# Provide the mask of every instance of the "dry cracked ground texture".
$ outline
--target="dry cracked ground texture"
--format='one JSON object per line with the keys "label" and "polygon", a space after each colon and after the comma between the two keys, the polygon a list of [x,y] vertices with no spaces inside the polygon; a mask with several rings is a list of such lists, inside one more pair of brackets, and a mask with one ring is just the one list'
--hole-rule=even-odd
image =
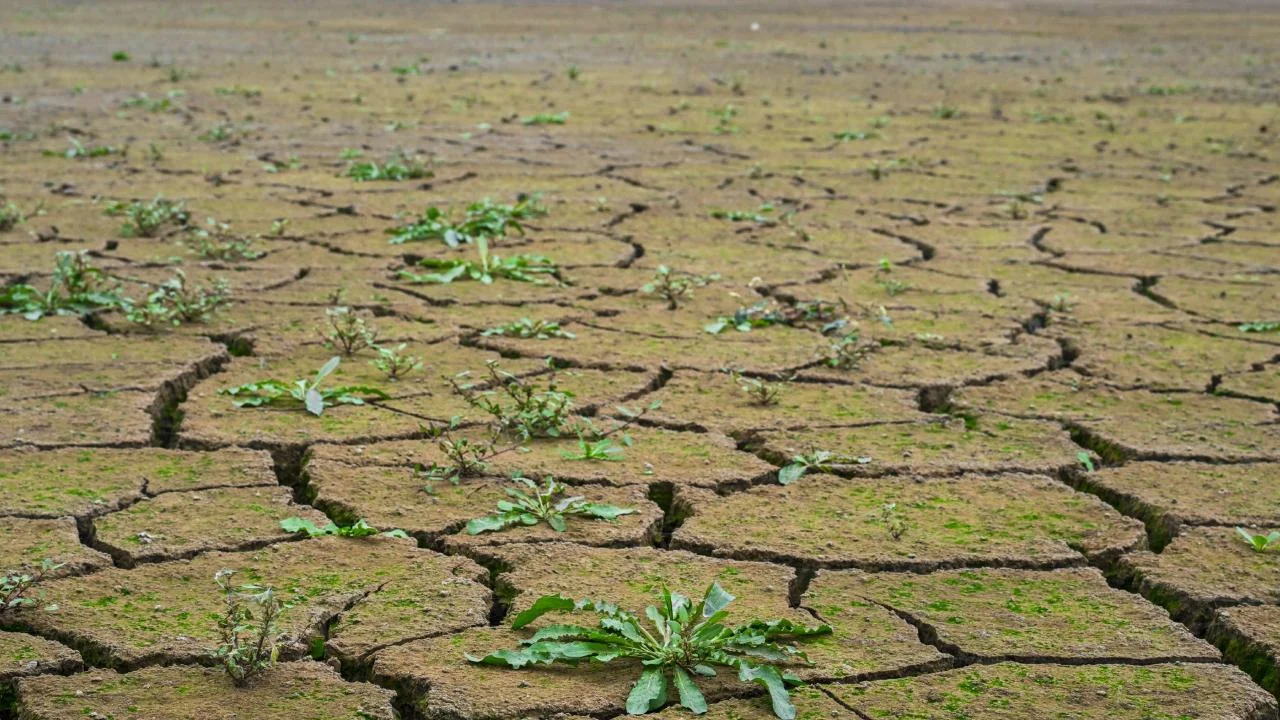
{"label": "dry cracked ground texture", "polygon": [[[1076,4],[1011,11],[983,6],[736,3],[219,3],[0,3],[0,206],[20,214],[0,232],[0,282],[48,288],[55,251],[82,251],[138,298],[182,268],[193,285],[225,278],[233,301],[207,320],[147,333],[115,311],[38,319],[0,316],[0,556],[8,569],[56,559],[38,606],[0,615],[0,718],[498,718],[621,715],[633,666],[513,671],[469,666],[462,654],[510,646],[520,637],[503,618],[545,592],[598,596],[640,608],[663,583],[694,593],[716,579],[739,598],[737,615],[827,621],[836,634],[813,642],[796,701],[803,717],[940,720],[1015,718],[1263,720],[1276,717],[1280,677],[1280,552],[1253,552],[1234,531],[1280,528],[1280,176],[1276,164],[1280,13],[1264,5]],[[540,383],[553,357],[578,412],[600,424],[657,399],[615,461],[570,460],[577,440],[543,440],[493,459],[486,476],[425,488],[412,466],[441,459],[423,424],[477,416],[443,378],[495,361]],[[332,384],[378,384],[390,398],[310,416],[299,409],[237,409],[219,389],[260,379],[306,377],[333,355],[316,330],[335,301],[352,308],[426,366],[391,383],[360,353],[342,363]],[[424,259],[476,258],[437,239],[396,245],[387,233],[435,205],[453,219],[483,197],[505,204],[535,192],[549,212],[491,240],[496,255],[542,254],[559,268],[547,282],[416,283],[400,273]],[[210,658],[221,601],[211,578],[227,567],[287,594],[282,662],[249,689],[233,689]],[[584,520],[470,537],[464,522],[491,511],[511,473],[557,477],[591,498],[637,509],[614,524]],[[278,526],[286,516],[405,529],[413,539],[298,539]],[[183,200],[190,219],[129,238],[108,203]],[[833,303],[860,335],[844,368],[822,362],[832,338],[802,308]],[[707,686],[714,718],[769,717],[758,688],[725,681]],[[719,275],[671,306],[641,289],[665,265],[678,274]],[[420,158],[430,173],[417,179],[356,181],[352,162]],[[789,322],[711,334],[703,326],[761,303]],[[777,473],[794,455],[823,450],[838,460],[785,486]],[[570,338],[483,332],[522,319],[559,322]],[[775,403],[759,404],[726,369],[783,386]],[[257,256],[210,258],[200,248],[244,241]]]}

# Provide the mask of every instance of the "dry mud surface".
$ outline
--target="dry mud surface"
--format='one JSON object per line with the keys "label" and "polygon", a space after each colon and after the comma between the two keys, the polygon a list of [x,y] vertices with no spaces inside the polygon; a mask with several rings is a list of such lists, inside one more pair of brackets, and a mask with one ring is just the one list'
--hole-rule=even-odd
{"label": "dry mud surface", "polygon": [[[736,616],[827,622],[835,634],[812,641],[795,698],[801,717],[864,720],[1277,720],[1280,688],[1280,547],[1255,553],[1234,529],[1280,530],[1280,10],[1265,3],[880,4],[730,2],[230,3],[0,3],[0,287],[50,288],[56,252],[81,252],[129,297],[144,298],[182,269],[191,287],[226,281],[231,301],[206,318],[146,330],[118,308],[40,318],[0,313],[0,569],[17,571],[54,560],[35,607],[0,613],[0,720],[236,718],[462,720],[619,716],[637,669],[627,664],[514,671],[471,665],[462,656],[514,645],[509,618],[545,592],[600,597],[640,611],[662,585],[696,595],[715,579],[737,597]],[[615,458],[584,460],[576,437],[535,439],[456,485],[416,471],[447,458],[426,430],[458,418],[453,438],[483,443],[489,422],[448,381],[494,361],[532,386],[570,391],[577,420],[605,428],[650,405]],[[336,353],[320,333],[337,304],[376,327],[378,344],[422,357],[422,368],[391,382],[368,347],[346,358],[326,384],[381,387],[386,398],[311,415],[296,407],[238,408],[220,390],[247,382],[308,377]],[[477,245],[389,241],[431,206],[453,221],[482,199],[506,205],[534,195],[547,211],[487,240],[492,255],[548,258],[554,275],[421,283],[422,261],[477,260]],[[287,595],[280,663],[249,688],[234,688],[212,659],[222,601],[212,576],[223,567]],[[466,521],[492,513],[513,475],[559,478],[575,495],[635,510],[613,522],[572,518],[563,533],[544,525],[470,536]],[[703,684],[717,720],[772,717],[759,688],[725,676]],[[404,530],[408,537],[304,539],[279,527],[288,517]],[[111,205],[180,200],[186,213],[147,232],[126,232]],[[356,180],[353,165],[404,158],[423,163],[416,178]],[[700,281],[672,304],[643,289],[662,268]],[[821,450],[835,459],[793,481],[779,468]],[[841,363],[827,363],[835,340],[856,330]],[[521,320],[558,324],[559,332],[515,333]],[[779,386],[770,403],[747,392],[755,381]],[[745,323],[755,305],[784,322]]]}

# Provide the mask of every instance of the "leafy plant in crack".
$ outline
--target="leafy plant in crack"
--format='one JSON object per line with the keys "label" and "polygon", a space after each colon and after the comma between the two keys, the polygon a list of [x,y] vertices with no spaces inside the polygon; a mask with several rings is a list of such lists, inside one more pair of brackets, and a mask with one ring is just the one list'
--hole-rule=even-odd
{"label": "leafy plant in crack", "polygon": [[1257,333],[1280,332],[1280,322],[1251,322],[1247,323],[1243,323],[1238,326],[1239,331],[1247,333]]}
{"label": "leafy plant in crack", "polygon": [[312,538],[332,535],[341,537],[354,538],[360,538],[378,535],[401,538],[410,538],[404,530],[397,529],[382,531],[369,525],[362,517],[349,526],[340,526],[333,522],[320,527],[308,519],[294,516],[280,520],[280,526],[284,531],[294,533],[302,533]]}
{"label": "leafy plant in crack", "polygon": [[399,181],[432,177],[434,173],[427,164],[416,158],[402,154],[398,157],[391,158],[381,164],[371,161],[351,162],[346,171],[346,176],[358,181]]}
{"label": "leafy plant in crack", "polygon": [[231,581],[234,571],[224,568],[215,574],[214,581],[224,594],[225,610],[218,620],[221,642],[213,654],[236,686],[243,687],[272,667],[278,659],[279,647],[279,618],[286,607],[275,594],[273,588],[250,584],[235,586]]}
{"label": "leafy plant in crack", "polygon": [[733,222],[752,222],[764,226],[772,226],[777,224],[776,220],[768,216],[776,209],[770,204],[763,204],[755,211],[733,211],[717,210],[711,211],[710,216],[715,219],[721,219]]}
{"label": "leafy plant in crack", "polygon": [[45,214],[44,204],[42,200],[29,212],[24,212],[15,204],[11,202],[6,203],[0,207],[0,232],[6,232],[11,230],[20,224],[33,217]]}
{"label": "leafy plant in crack", "polygon": [[440,240],[452,248],[472,243],[479,238],[503,238],[510,230],[523,235],[524,227],[521,221],[546,215],[548,211],[539,201],[539,195],[520,195],[515,205],[496,203],[487,198],[467,206],[462,219],[452,223],[439,208],[429,207],[416,222],[389,230],[392,245],[421,241]]}
{"label": "leafy plant in crack", "polygon": [[699,715],[709,708],[693,677],[713,677],[718,666],[736,669],[740,681],[757,683],[768,691],[774,714],[783,720],[795,720],[796,710],[790,699],[788,685],[800,684],[799,679],[776,664],[809,663],[806,654],[786,642],[831,633],[830,625],[805,626],[785,619],[757,620],[738,626],[726,625],[727,607],[735,598],[714,582],[697,603],[663,586],[660,605],[647,607],[644,614],[652,624],[647,628],[639,617],[611,603],[594,600],[573,600],[556,594],[541,597],[515,618],[512,627],[519,630],[549,612],[591,611],[601,616],[596,627],[559,623],[539,629],[515,650],[501,650],[482,657],[466,656],[469,662],[521,669],[525,665],[562,663],[576,665],[584,661],[607,663],[622,658],[639,660],[644,669],[627,696],[626,711],[636,716],[657,710],[667,704],[669,690],[673,683],[681,705]]}
{"label": "leafy plant in crack", "polygon": [[531,116],[527,116],[521,119],[521,123],[526,126],[555,125],[564,125],[570,116],[569,112],[565,111],[558,113],[538,113]]}
{"label": "leafy plant in crack", "polygon": [[[567,451],[562,452],[562,458],[567,460],[584,461],[622,461],[624,451],[623,447],[619,446],[609,437],[593,440],[584,435],[580,435],[578,439],[578,449],[576,453]],[[629,445],[629,438],[625,438],[623,443]]]}
{"label": "leafy plant in crack", "polygon": [[735,370],[730,370],[729,373],[734,382],[738,384],[741,391],[747,394],[751,400],[751,404],[765,407],[778,404],[785,385],[784,383],[770,383],[757,378],[748,377]]}
{"label": "leafy plant in crack", "polygon": [[[478,262],[458,259],[422,258],[417,265],[439,272],[420,274],[405,270],[400,271],[399,277],[413,283],[430,284],[447,284],[459,280],[474,280],[489,285],[499,278],[541,285],[554,283],[558,268],[551,260],[541,255],[523,254],[504,257],[490,254],[486,237],[476,237],[475,243],[478,253]],[[550,282],[542,276],[552,277]]]}
{"label": "leafy plant in crack", "polygon": [[488,378],[483,384],[465,382],[470,374],[468,370],[449,379],[452,389],[471,406],[491,416],[494,426],[501,431],[513,433],[523,440],[542,437],[559,437],[570,430],[574,394],[559,387],[555,371],[547,375],[545,389],[501,369],[499,361],[487,361]]}
{"label": "leafy plant in crack", "polygon": [[672,271],[667,265],[660,265],[651,281],[642,286],[641,291],[647,294],[654,295],[666,301],[670,310],[678,310],[679,302],[682,298],[692,295],[695,288],[703,287],[720,279],[719,274],[701,275]]}
{"label": "leafy plant in crack", "polygon": [[133,201],[126,203],[115,201],[109,202],[104,209],[104,215],[125,218],[119,232],[122,237],[155,237],[161,229],[171,224],[185,226],[189,220],[189,214],[185,208],[185,203],[181,201],[172,201],[159,196],[149,202]]}
{"label": "leafy plant in crack", "polygon": [[[46,558],[41,561],[39,569],[32,572],[24,571],[12,571],[0,575],[0,617],[8,613],[36,605],[38,602],[36,598],[30,596],[30,592],[48,574],[60,568],[64,565],[55,563],[50,559]],[[47,609],[56,609],[55,605]]]}
{"label": "leafy plant in crack", "polygon": [[832,134],[834,139],[841,142],[857,141],[875,139],[880,137],[879,133],[871,131],[846,130]]}
{"label": "leafy plant in crack", "polygon": [[220,307],[230,302],[229,286],[224,279],[218,278],[207,285],[188,287],[185,273],[179,269],[173,278],[167,280],[150,293],[143,304],[126,303],[125,316],[129,322],[151,329],[163,326],[178,326],[184,323],[202,323],[208,321]]}
{"label": "leafy plant in crack", "polygon": [[406,343],[400,343],[395,347],[373,346],[378,353],[378,357],[370,361],[370,365],[386,374],[389,380],[393,382],[423,367],[422,357],[405,354]]}
{"label": "leafy plant in crack", "polygon": [[237,237],[230,234],[230,226],[226,223],[221,223],[212,218],[206,218],[206,228],[191,228],[191,240],[186,244],[200,259],[227,262],[252,260],[262,257],[266,253],[252,248],[253,237]]}
{"label": "leafy plant in crack", "polygon": [[501,428],[494,428],[486,439],[474,441],[465,437],[455,437],[454,432],[461,425],[461,417],[453,416],[447,425],[435,425],[421,428],[425,436],[436,441],[437,447],[447,459],[446,463],[415,464],[415,473],[427,480],[428,484],[425,489],[430,492],[430,482],[447,481],[455,485],[465,478],[483,475],[489,469],[489,461],[494,457],[521,447],[518,442],[499,448],[499,442],[502,438]]}
{"label": "leafy plant in crack", "polygon": [[326,407],[331,407],[339,404],[362,405],[369,400],[390,398],[380,389],[368,386],[356,385],[333,388],[320,388],[322,381],[337,368],[341,361],[340,357],[334,356],[310,379],[298,379],[291,385],[275,379],[269,379],[218,390],[217,393],[232,396],[235,407],[301,406],[314,416],[320,416]]}
{"label": "leafy plant in crack", "polygon": [[897,509],[897,503],[885,503],[881,506],[878,519],[885,527],[892,539],[898,540],[905,535],[909,528],[905,518],[901,512]]}
{"label": "leafy plant in crack", "polygon": [[874,352],[878,345],[861,342],[859,330],[855,330],[837,338],[833,338],[821,351],[821,362],[831,368],[847,370],[856,368],[866,356]]}
{"label": "leafy plant in crack", "polygon": [[562,329],[561,324],[555,321],[531,320],[527,316],[518,320],[484,330],[480,335],[485,336],[505,336],[529,339],[551,339],[555,338],[572,339],[576,337],[574,333]]}
{"label": "leafy plant in crack", "polygon": [[20,314],[28,320],[36,320],[49,315],[66,315],[83,316],[95,311],[123,306],[126,300],[120,293],[117,285],[107,285],[108,274],[92,265],[86,252],[59,251],[55,256],[55,264],[48,291],[41,291],[30,285],[20,283],[0,287],[0,314]]}
{"label": "leafy plant in crack", "polygon": [[816,472],[833,472],[836,465],[867,464],[872,462],[872,458],[864,456],[854,457],[845,456],[822,450],[817,450],[809,453],[794,456],[789,464],[781,468],[778,473],[778,477],[780,485],[787,485],[811,471]]}
{"label": "leafy plant in crack", "polygon": [[612,521],[621,516],[634,513],[634,509],[587,501],[583,496],[567,496],[568,487],[550,477],[546,477],[541,488],[533,481],[523,477],[513,477],[512,481],[524,487],[506,488],[505,492],[512,500],[500,500],[497,504],[497,513],[468,521],[466,531],[472,535],[501,530],[518,525],[533,526],[543,521],[556,532],[565,532],[567,517],[578,516]]}
{"label": "leafy plant in crack", "polygon": [[1087,472],[1095,472],[1095,465],[1092,456],[1086,451],[1079,451],[1077,454],[1077,459]]}
{"label": "leafy plant in crack", "polygon": [[1250,546],[1256,552],[1263,552],[1269,550],[1273,547],[1280,547],[1280,531],[1273,531],[1266,535],[1257,534],[1256,535],[1241,527],[1235,527],[1237,532]]}
{"label": "leafy plant in crack", "polygon": [[319,332],[327,347],[338,350],[346,357],[352,357],[362,349],[376,347],[377,330],[352,308],[345,306],[337,306],[326,310],[326,318],[329,328],[328,332],[320,328]]}
{"label": "leafy plant in crack", "polygon": [[120,150],[112,146],[102,145],[87,147],[73,137],[67,137],[71,147],[62,152],[46,150],[42,151],[42,155],[50,157],[64,157],[68,159],[94,158],[120,154]]}

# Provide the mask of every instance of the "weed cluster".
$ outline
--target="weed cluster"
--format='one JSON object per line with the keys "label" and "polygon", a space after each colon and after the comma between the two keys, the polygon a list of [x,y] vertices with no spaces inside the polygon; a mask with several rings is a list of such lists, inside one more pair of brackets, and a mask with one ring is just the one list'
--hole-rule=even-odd
{"label": "weed cluster", "polygon": [[560,323],[553,321],[531,320],[525,317],[518,320],[484,330],[480,335],[485,336],[506,336],[527,339],[550,339],[554,338],[575,339],[574,333],[562,329]]}
{"label": "weed cluster", "polygon": [[698,275],[673,271],[666,265],[660,265],[657,270],[653,279],[641,288],[642,292],[656,296],[666,301],[670,310],[678,309],[680,300],[693,294],[695,288],[703,287],[719,279],[719,274]]}
{"label": "weed cluster", "polygon": [[429,207],[415,222],[389,230],[392,245],[421,241],[440,240],[452,248],[472,243],[481,238],[493,239],[505,237],[508,232],[524,233],[523,221],[548,214],[547,208],[539,203],[539,195],[521,196],[515,205],[495,203],[488,198],[467,206],[461,219],[452,223],[438,207]]}
{"label": "weed cluster", "polygon": [[148,329],[154,329],[164,326],[178,326],[184,323],[198,323],[208,321],[218,309],[230,301],[230,291],[226,281],[219,277],[207,285],[188,287],[186,273],[179,269],[171,279],[163,283],[147,296],[143,303],[138,304],[126,300],[124,311],[127,320]]}
{"label": "weed cluster", "polygon": [[108,284],[109,276],[102,270],[92,265],[86,252],[57,252],[49,289],[42,292],[30,285],[19,283],[0,288],[0,314],[20,314],[29,320],[36,320],[49,315],[84,315],[100,310],[124,306],[126,299],[120,294],[118,285]]}
{"label": "weed cluster", "polygon": [[233,404],[237,407],[300,406],[313,415],[321,416],[325,408],[341,404],[362,405],[369,400],[390,398],[387,394],[378,388],[360,385],[343,386],[335,388],[320,388],[322,381],[339,366],[341,358],[334,356],[310,379],[298,379],[291,385],[276,379],[268,379],[219,390],[218,393],[234,397]]}
{"label": "weed cluster", "polygon": [[[458,280],[472,280],[491,285],[498,278],[541,285],[553,283],[558,272],[557,266],[549,259],[541,255],[523,254],[506,257],[490,254],[487,239],[481,235],[475,239],[478,256],[478,261],[451,259],[423,258],[418,262],[418,266],[437,271],[430,273],[417,273],[406,270],[400,271],[399,277],[412,283],[425,284],[448,284]],[[553,280],[547,280],[542,276],[549,276]]]}
{"label": "weed cluster", "polygon": [[155,237],[160,230],[170,225],[186,226],[190,217],[183,202],[168,200],[160,196],[149,202],[133,201],[126,203],[115,201],[109,202],[104,209],[105,215],[125,217],[119,234],[124,237]]}
{"label": "weed cluster", "polygon": [[286,607],[279,599],[272,588],[249,584],[235,586],[230,582],[235,571],[224,569],[215,573],[215,582],[224,594],[225,609],[218,621],[221,642],[213,654],[236,686],[243,687],[272,667],[278,659],[279,647],[279,619]]}
{"label": "weed cluster", "polygon": [[512,481],[523,487],[507,488],[505,492],[510,499],[497,502],[497,513],[471,520],[466,525],[466,531],[472,535],[501,530],[518,525],[531,526],[544,522],[556,532],[565,532],[567,517],[578,516],[612,521],[621,516],[634,513],[633,509],[588,501],[582,496],[568,496],[568,487],[550,477],[546,477],[541,488],[533,481],[523,477],[513,477]]}

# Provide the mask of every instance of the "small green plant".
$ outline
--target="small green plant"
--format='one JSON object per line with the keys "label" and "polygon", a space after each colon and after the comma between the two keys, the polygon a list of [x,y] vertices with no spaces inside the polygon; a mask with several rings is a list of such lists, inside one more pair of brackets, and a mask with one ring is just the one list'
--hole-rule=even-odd
{"label": "small green plant", "polygon": [[892,276],[893,266],[892,262],[886,258],[882,258],[875,273],[875,283],[886,293],[893,298],[912,288],[910,283],[898,280]]}
{"label": "small green plant", "polygon": [[393,382],[423,367],[423,362],[421,357],[405,354],[406,343],[400,343],[396,347],[374,346],[379,356],[370,361],[370,365],[387,375],[388,379]]}
{"label": "small green plant", "polygon": [[111,54],[111,59],[116,62],[128,62],[131,58],[130,54],[124,51],[116,51]]}
{"label": "small green plant", "polygon": [[366,348],[376,347],[377,329],[351,307],[337,306],[326,310],[326,317],[329,327],[328,331],[318,329],[320,336],[325,342],[326,347],[340,351],[345,357],[351,357]]}
{"label": "small green plant", "polygon": [[387,394],[378,388],[356,385],[321,389],[320,384],[340,365],[341,357],[334,356],[320,369],[312,379],[298,379],[291,385],[275,379],[270,379],[219,390],[218,393],[234,397],[233,403],[236,407],[301,406],[314,416],[321,416],[325,408],[340,404],[363,405],[368,400],[389,398]]}
{"label": "small green plant", "polygon": [[634,513],[633,509],[588,501],[582,496],[568,496],[566,486],[550,477],[546,477],[541,488],[533,481],[523,477],[514,477],[512,481],[524,487],[506,488],[505,492],[511,500],[500,500],[497,504],[497,513],[468,521],[466,531],[472,535],[501,530],[518,525],[532,526],[545,521],[555,532],[565,532],[567,518],[573,515],[612,521],[621,516]]}
{"label": "small green plant", "polygon": [[572,339],[576,337],[574,333],[563,330],[559,322],[539,320],[534,321],[524,316],[518,320],[484,330],[480,335],[485,336],[505,336],[529,339],[550,339],[555,338]]}
{"label": "small green plant", "polygon": [[1091,455],[1086,451],[1079,451],[1077,454],[1077,459],[1081,466],[1085,468],[1086,472],[1095,472],[1095,465]]}
{"label": "small green plant", "polygon": [[1074,301],[1069,293],[1054,294],[1049,304],[1049,309],[1055,312],[1062,313],[1071,313],[1074,307]]}
{"label": "small green plant", "polygon": [[151,329],[163,326],[178,326],[183,324],[207,322],[218,309],[230,302],[230,291],[226,281],[219,278],[204,286],[188,287],[186,273],[179,268],[172,278],[159,285],[141,304],[126,303],[125,316],[128,321]]}
{"label": "small green plant", "polygon": [[720,108],[709,110],[708,113],[716,118],[717,122],[712,131],[716,134],[733,134],[739,132],[741,129],[732,122],[740,113],[740,109],[736,106],[731,104],[727,104]]}
{"label": "small green plant", "polygon": [[349,165],[346,171],[346,176],[358,181],[399,181],[432,177],[433,173],[429,166],[421,160],[403,154],[398,157],[391,158],[380,165],[375,161],[354,162]]}
{"label": "small green plant", "polygon": [[86,252],[59,251],[55,256],[55,265],[48,290],[43,292],[30,285],[19,283],[0,287],[0,314],[18,314],[33,321],[49,315],[69,315],[82,316],[100,310],[124,306],[126,300],[120,293],[117,285],[107,285],[108,274],[92,265]]}
{"label": "small green plant", "polygon": [[905,518],[897,508],[897,503],[885,503],[881,506],[878,519],[885,527],[890,536],[895,540],[898,540],[905,535],[909,528]]}
{"label": "small green plant", "polygon": [[449,379],[452,389],[471,406],[491,416],[494,426],[502,431],[516,434],[523,440],[544,437],[560,437],[570,430],[574,393],[560,389],[555,371],[547,374],[545,389],[501,369],[499,361],[494,360],[487,363],[488,378],[483,384],[464,382],[469,378],[470,372],[463,372]]}
{"label": "small green plant", "polygon": [[522,118],[521,123],[526,126],[557,125],[564,125],[568,120],[570,113],[566,111],[558,113],[540,113]]}
{"label": "small green plant", "polygon": [[780,469],[778,475],[779,483],[786,486],[811,471],[816,472],[832,472],[836,465],[867,464],[871,463],[871,458],[863,456],[854,458],[841,455],[827,451],[819,450],[808,453],[794,456],[789,464]]}
{"label": "small green plant", "polygon": [[581,71],[577,65],[570,65],[566,71],[566,75],[570,81],[577,81],[581,75]]}
{"label": "small green plant", "polygon": [[43,202],[37,203],[34,209],[29,212],[23,212],[15,203],[9,202],[0,206],[0,232],[7,232],[31,218],[45,214],[45,211]]}
{"label": "small green plant", "polygon": [[1257,534],[1256,535],[1241,527],[1235,527],[1236,531],[1250,546],[1256,552],[1264,552],[1271,549],[1273,546],[1280,547],[1280,531],[1273,531],[1266,535]]}
{"label": "small green plant", "polygon": [[875,139],[881,137],[878,133],[867,131],[846,130],[841,132],[834,133],[833,138],[841,142],[857,141]]}
{"label": "small green plant", "polygon": [[212,218],[206,218],[206,228],[191,228],[192,240],[187,242],[188,247],[201,259],[214,261],[229,262],[252,260],[262,257],[266,254],[252,247],[253,237],[238,237],[230,234],[230,225],[221,223]]}
{"label": "small green plant", "polygon": [[755,211],[738,211],[714,210],[710,212],[710,217],[733,222],[752,222],[764,226],[772,226],[777,224],[776,220],[769,216],[775,209],[773,205],[767,203],[762,205]]}
{"label": "small green plant", "polygon": [[290,222],[289,218],[280,218],[273,221],[268,232],[271,237],[282,237]]}
{"label": "small green plant", "polygon": [[415,473],[428,481],[427,490],[434,481],[447,481],[455,485],[465,478],[483,475],[489,469],[489,462],[493,457],[517,448],[520,444],[510,444],[503,448],[497,447],[501,436],[501,428],[495,429],[486,439],[474,441],[465,437],[455,437],[453,433],[460,426],[461,418],[454,415],[447,425],[434,425],[422,428],[423,434],[429,439],[435,440],[438,449],[447,459],[446,463],[415,464]]}
{"label": "small green plant", "polygon": [[958,117],[960,113],[959,109],[954,106],[948,105],[944,103],[940,103],[935,105],[931,113],[934,118],[939,119],[952,119]]}
{"label": "small green plant", "polygon": [[119,150],[113,146],[101,145],[87,147],[73,137],[68,137],[70,146],[66,151],[60,152],[47,150],[42,152],[43,155],[51,157],[63,157],[71,159],[95,158],[118,154]]}
{"label": "small green plant", "polygon": [[521,629],[549,612],[593,611],[601,617],[596,628],[570,624],[554,624],[538,630],[517,649],[498,651],[482,657],[466,656],[469,662],[519,669],[527,665],[563,663],[575,665],[583,661],[606,663],[622,658],[639,661],[643,668],[627,699],[626,711],[633,716],[658,710],[667,703],[669,688],[673,683],[681,705],[697,714],[707,713],[708,705],[693,677],[717,675],[713,665],[736,669],[740,681],[757,683],[768,691],[774,714],[783,720],[794,720],[797,712],[789,697],[788,686],[800,683],[798,678],[774,664],[809,663],[807,655],[785,641],[830,634],[830,625],[804,626],[785,619],[752,622],[737,626],[726,625],[727,607],[735,598],[713,582],[698,603],[662,587],[659,606],[649,606],[644,613],[653,626],[646,629],[639,617],[611,603],[594,600],[574,600],[558,595],[544,595],[514,619],[512,629]]}
{"label": "small green plant", "polygon": [[155,237],[161,229],[172,224],[182,226],[187,224],[190,218],[183,201],[171,201],[159,196],[150,202],[133,201],[126,203],[115,201],[109,202],[104,209],[104,215],[125,218],[119,232],[122,237]]}
{"label": "small green plant", "polygon": [[546,215],[548,211],[539,201],[539,194],[520,196],[514,205],[496,203],[487,198],[467,206],[462,219],[452,223],[439,208],[429,207],[415,222],[389,230],[392,245],[421,241],[440,240],[452,248],[475,242],[478,238],[502,238],[512,231],[523,235],[524,229],[521,221]]}
{"label": "small green plant", "polygon": [[409,538],[408,534],[399,529],[382,531],[369,525],[363,518],[357,520],[350,526],[340,526],[332,521],[323,526],[318,526],[308,519],[295,516],[281,520],[279,524],[282,530],[293,533],[301,533],[309,537],[335,536],[351,538],[360,538],[378,535],[385,535],[390,537]]}
{"label": "small green plant", "polygon": [[847,370],[856,368],[868,355],[875,351],[877,345],[862,342],[860,338],[860,332],[856,329],[839,337],[832,338],[821,350],[821,362],[830,368]]}
{"label": "small green plant", "polygon": [[[400,271],[399,277],[413,283],[426,284],[448,284],[458,280],[472,280],[491,285],[496,278],[541,285],[554,284],[558,267],[549,259],[540,255],[526,254],[504,257],[490,254],[487,239],[482,236],[475,239],[479,262],[469,260],[426,258],[419,260],[418,266],[438,271],[430,273],[417,273],[406,270]],[[553,280],[547,280],[542,276],[550,276]]]}
{"label": "small green plant", "polygon": [[172,97],[180,97],[181,91],[173,91],[177,94],[170,97],[152,98],[147,93],[142,92],[131,98],[127,98],[121,101],[121,106],[127,108],[138,108],[143,109],[149,112],[166,112],[173,108]]}
{"label": "small green plant", "polygon": [[219,143],[229,141],[235,139],[239,132],[237,128],[233,125],[228,123],[224,123],[212,127],[207,131],[197,136],[197,139],[203,142],[214,143]]}
{"label": "small green plant", "polygon": [[[61,568],[64,564],[56,564],[50,559],[44,558],[41,563],[39,569],[32,572],[24,571],[18,571],[8,572],[0,575],[0,616],[28,607],[36,605],[39,601],[30,595],[31,590],[49,574]],[[52,610],[57,606],[50,606]]]}
{"label": "small green plant", "polygon": [[686,296],[692,296],[695,288],[703,287],[712,282],[719,280],[719,274],[701,275],[672,271],[667,265],[660,265],[651,281],[643,286],[640,290],[646,294],[654,295],[666,301],[670,310],[678,309],[679,301]]}
{"label": "small green plant", "polygon": [[276,663],[279,652],[279,618],[286,607],[279,599],[272,588],[249,584],[234,586],[231,581],[234,571],[223,568],[214,575],[215,582],[224,594],[225,611],[218,620],[221,642],[213,654],[237,688],[246,686]]}
{"label": "small green plant", "polygon": [[1251,333],[1257,333],[1280,332],[1280,322],[1250,322],[1241,324],[1237,327],[1240,332]]}
{"label": "small green plant", "polygon": [[745,376],[736,371],[730,371],[730,375],[741,390],[749,396],[753,405],[766,407],[778,404],[785,384],[771,383],[755,378]]}
{"label": "small green plant", "polygon": [[612,439],[607,437],[596,440],[589,439],[581,434],[578,439],[578,449],[576,453],[567,451],[561,453],[565,460],[607,462],[623,460],[624,447],[616,445]]}

